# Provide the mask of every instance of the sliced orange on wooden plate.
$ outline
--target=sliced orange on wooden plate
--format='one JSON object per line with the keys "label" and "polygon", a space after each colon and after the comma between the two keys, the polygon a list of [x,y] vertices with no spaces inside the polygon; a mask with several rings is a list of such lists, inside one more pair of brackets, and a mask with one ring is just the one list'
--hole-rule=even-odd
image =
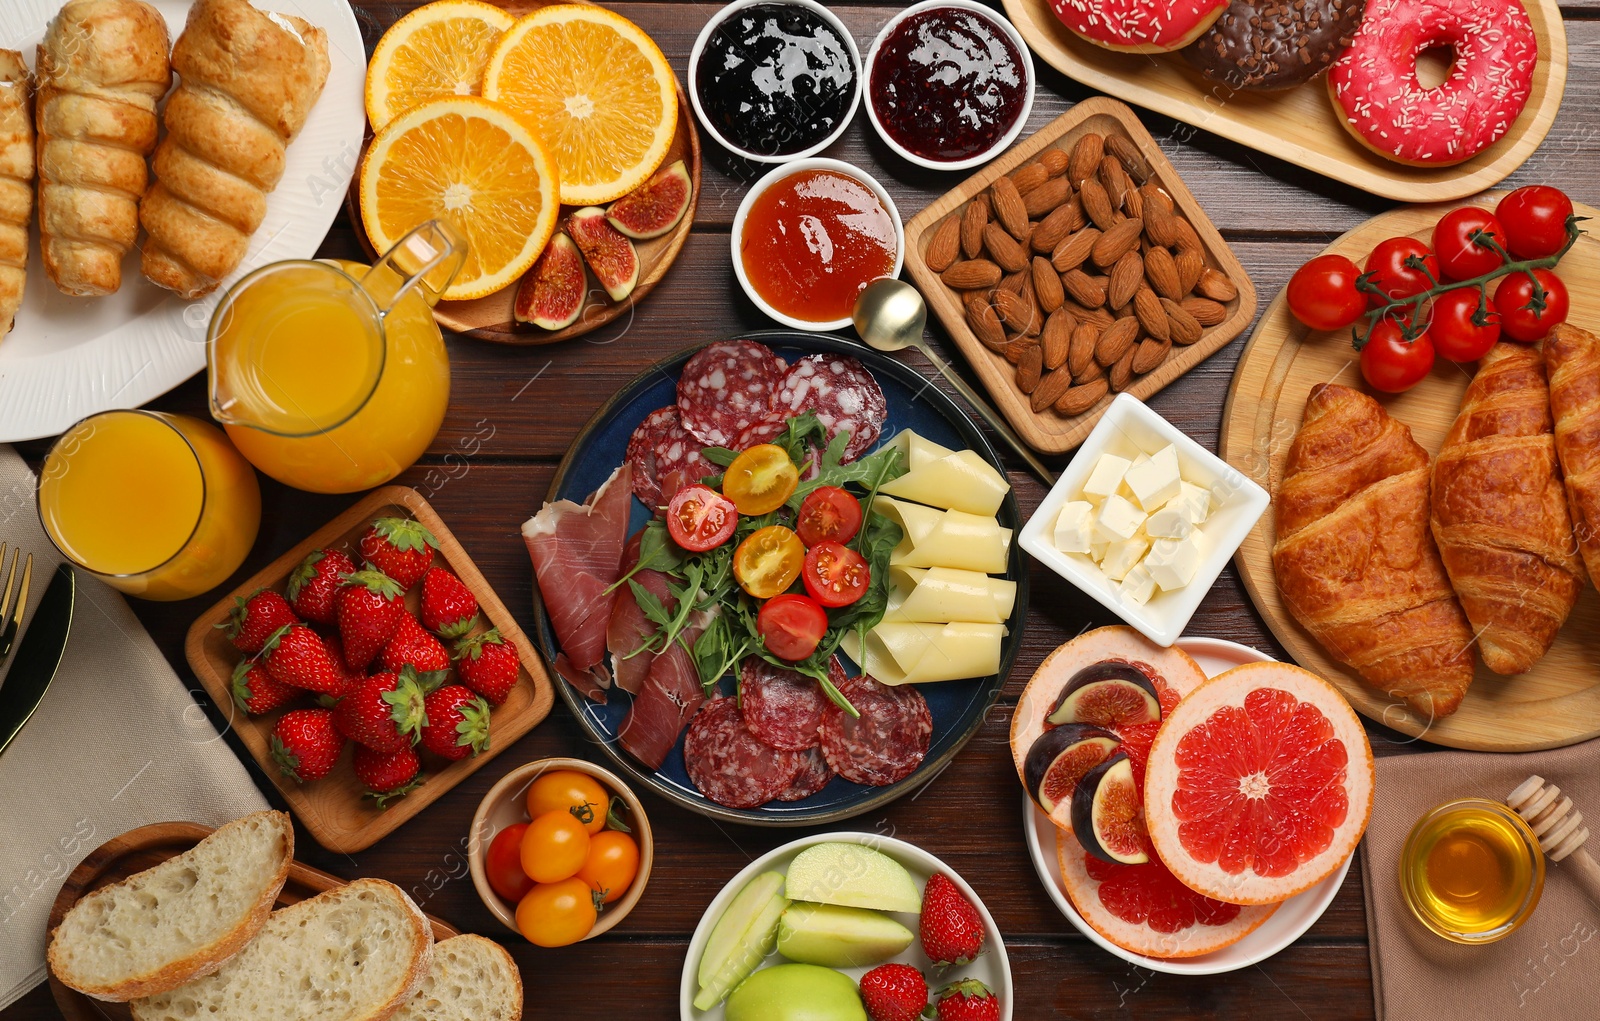
{"label": "sliced orange on wooden plate", "polygon": [[386,31],[375,48],[368,66],[364,103],[373,131],[384,128],[393,118],[434,98],[464,95],[481,95],[484,75],[492,48],[517,19],[502,9],[480,0],[437,0],[405,15]]}

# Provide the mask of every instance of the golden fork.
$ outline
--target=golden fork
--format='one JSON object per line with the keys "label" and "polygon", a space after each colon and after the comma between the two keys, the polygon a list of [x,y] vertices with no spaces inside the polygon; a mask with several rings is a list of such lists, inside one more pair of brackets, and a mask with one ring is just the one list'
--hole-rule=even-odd
{"label": "golden fork", "polygon": [[[20,582],[20,587],[16,586],[18,562],[24,557],[20,547],[12,551],[11,562],[0,597],[0,666],[4,665],[13,649],[19,628],[27,607],[33,562],[32,553],[27,554]],[[0,569],[4,569],[7,544],[0,541]],[[13,595],[15,600],[13,609]]]}

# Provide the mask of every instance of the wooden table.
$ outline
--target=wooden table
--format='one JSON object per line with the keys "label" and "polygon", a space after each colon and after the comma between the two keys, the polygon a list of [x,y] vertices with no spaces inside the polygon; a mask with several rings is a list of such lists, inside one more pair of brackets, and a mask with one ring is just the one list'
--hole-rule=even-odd
{"label": "wooden table", "polygon": [[[1056,576],[1036,567],[1025,647],[993,715],[955,762],[918,795],[850,825],[911,840],[943,858],[973,883],[1005,933],[1017,987],[1016,1018],[1369,1018],[1373,1012],[1360,872],[1354,868],[1326,915],[1297,944],[1259,966],[1215,978],[1177,978],[1132,967],[1092,946],[1051,906],[1023,848],[1019,790],[1006,744],[1010,710],[1037,663],[1065,638],[1114,618]],[[750,173],[734,167],[708,141],[704,184],[693,234],[673,270],[635,316],[563,346],[512,349],[452,338],[454,392],[446,422],[427,456],[397,481],[416,486],[440,512],[525,628],[533,628],[531,567],[517,528],[539,507],[555,468],[581,426],[607,397],[652,362],[693,343],[770,325],[743,295],[733,278],[727,234]],[[427,911],[506,943],[522,967],[530,1017],[672,1019],[688,937],[711,898],[748,860],[800,832],[724,826],[647,795],[659,848],[652,882],[632,915],[604,938],[558,950],[538,949],[504,931],[481,905],[466,870],[466,831],[480,797],[517,763],[556,754],[601,760],[560,702],[549,719],[522,741],[387,839],[355,858],[329,854],[301,833],[301,858],[342,876],[380,876],[404,886]],[[1249,270],[1265,305],[1297,266],[1338,235],[1393,204],[1185,125],[1142,112],[1143,119]],[[1572,64],[1565,102],[1545,143],[1508,184],[1552,183],[1593,204],[1600,196],[1600,0],[1565,0]],[[1241,338],[1152,400],[1152,406],[1212,450]],[[263,479],[264,519],[257,547],[230,585],[254,572],[356,499],[306,495]],[[916,169],[897,159],[872,135],[863,114],[827,154],[864,166],[888,186],[907,219],[961,177]],[[1283,657],[1228,568],[1202,606],[1189,631],[1241,641]],[[655,1],[611,5],[653,34],[682,77],[694,37],[717,5]],[[134,608],[182,678],[193,679],[181,653],[184,632],[210,598],[174,604],[134,603]],[[1040,127],[1091,92],[1040,64],[1041,84],[1028,129]],[[897,7],[829,0],[864,46]],[[368,47],[412,4],[356,0]],[[201,378],[152,403],[154,408],[205,415]],[[0,1017],[21,1021],[59,1016],[43,986]],[[339,221],[323,246],[324,255],[360,255],[348,223]],[[1377,755],[1420,750],[1391,731],[1368,725]],[[1010,472],[1026,514],[1044,493],[1028,473]],[[34,442],[22,451],[37,461],[46,445]],[[955,357],[947,338],[935,328],[934,341]]]}

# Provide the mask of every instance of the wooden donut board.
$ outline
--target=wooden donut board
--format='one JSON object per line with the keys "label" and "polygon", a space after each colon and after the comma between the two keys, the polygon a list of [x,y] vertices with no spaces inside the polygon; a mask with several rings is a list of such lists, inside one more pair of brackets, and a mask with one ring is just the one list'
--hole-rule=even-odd
{"label": "wooden donut board", "polygon": [[[1275,541],[1274,514],[1264,515],[1234,557],[1246,588],[1269,628],[1297,662],[1335,682],[1361,714],[1405,734],[1440,745],[1482,751],[1526,751],[1564,746],[1600,735],[1600,592],[1587,588],[1547,655],[1528,673],[1504,678],[1481,666],[1457,713],[1435,722],[1417,716],[1401,703],[1365,685],[1354,672],[1335,662],[1287,612],[1275,581],[1270,552]],[[1363,383],[1348,331],[1312,332],[1291,317],[1282,291],[1272,300],[1241,356],[1230,390],[1218,445],[1223,459],[1275,494],[1312,385],[1332,381],[1373,394],[1392,416],[1409,426],[1418,442],[1434,456],[1455,418],[1473,369],[1440,358],[1424,382],[1402,395],[1379,395]],[[1362,263],[1376,243],[1390,236],[1409,235],[1427,241],[1438,218],[1453,205],[1403,207],[1372,218],[1325,249]],[[1600,330],[1600,239],[1586,235],[1557,268],[1571,295],[1571,323]],[[1504,192],[1475,197],[1470,203],[1492,209]],[[1600,217],[1600,210],[1576,204],[1578,216]]]}

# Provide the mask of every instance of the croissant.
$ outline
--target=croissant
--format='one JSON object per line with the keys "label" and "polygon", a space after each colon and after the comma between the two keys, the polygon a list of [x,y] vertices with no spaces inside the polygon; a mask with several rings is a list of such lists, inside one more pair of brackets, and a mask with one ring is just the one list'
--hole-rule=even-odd
{"label": "croissant", "polygon": [[1600,337],[1567,323],[1553,328],[1543,343],[1549,378],[1550,399],[1557,453],[1562,469],[1576,543],[1590,578],[1600,578]]}
{"label": "croissant", "polygon": [[141,0],[70,0],[50,22],[37,54],[38,92],[37,98],[39,219],[44,270],[60,290],[71,295],[105,295],[120,287],[122,258],[138,236],[137,206],[149,183],[145,161],[157,140],[156,104],[170,85],[167,26],[159,11]]}
{"label": "croissant", "polygon": [[1572,524],[1557,457],[1543,354],[1538,348],[1499,342],[1483,358],[1465,394],[1460,412],[1440,451],[1433,470],[1432,529],[1453,587],[1476,633],[1485,664],[1501,675],[1526,672],[1546,653],[1585,585],[1585,572],[1574,547]]}
{"label": "croissant", "polygon": [[1429,532],[1429,466],[1427,452],[1375,400],[1350,388],[1330,384],[1312,389],[1301,429],[1290,447],[1282,481],[1274,500],[1277,539],[1272,554],[1278,586],[1287,609],[1335,659],[1358,672],[1364,681],[1381,692],[1401,699],[1422,718],[1439,718],[1454,713],[1473,677],[1472,635]]}
{"label": "croissant", "polygon": [[27,69],[19,52],[0,49],[0,341],[11,328],[24,294],[28,248],[28,227],[32,213],[34,162],[34,134],[29,104],[30,82]]}
{"label": "croissant", "polygon": [[181,79],[165,110],[166,133],[152,161],[156,182],[141,205],[140,219],[148,234],[140,268],[150,281],[190,299],[209,293],[239,265],[266,212],[266,198],[284,174],[287,146],[302,128],[325,83],[329,68],[326,33],[296,17],[263,13],[244,0],[197,0],[173,51],[173,64]]}

